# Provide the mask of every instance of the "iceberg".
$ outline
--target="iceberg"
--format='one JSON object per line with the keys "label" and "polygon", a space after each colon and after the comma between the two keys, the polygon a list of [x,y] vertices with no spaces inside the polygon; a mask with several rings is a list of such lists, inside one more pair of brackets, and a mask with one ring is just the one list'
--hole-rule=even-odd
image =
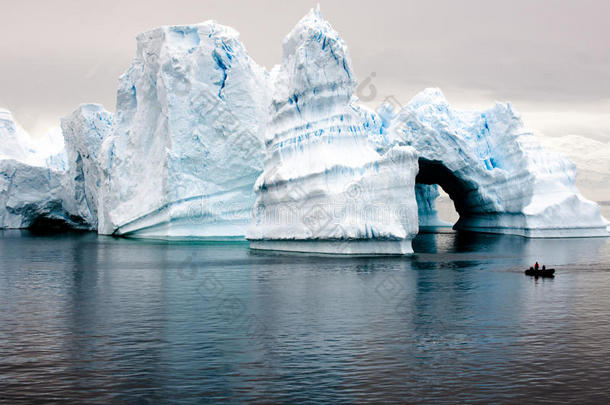
{"label": "iceberg", "polygon": [[[242,238],[245,234],[252,248],[342,254],[411,254],[411,241],[419,229],[449,225],[439,219],[436,205],[440,186],[451,198],[460,217],[454,228],[471,231],[514,234],[530,237],[567,237],[608,236],[607,224],[598,205],[582,196],[575,184],[576,166],[562,155],[543,148],[541,141],[526,129],[509,102],[480,111],[453,109],[439,89],[426,89],[398,111],[384,104],[375,112],[361,105],[354,93],[357,83],[346,44],[316,8],[301,19],[285,38],[281,63],[269,72],[251,60],[236,31],[213,21],[192,25],[164,26],[138,35],[135,59],[120,79],[114,115],[97,104],[83,104],[61,121],[61,130],[54,130],[34,142],[5,109],[0,111],[0,228],[61,227],[95,230],[102,234],[147,238]],[[587,143],[596,155],[572,147],[575,138],[550,142],[584,163],[585,175],[576,180],[594,189],[606,180],[607,144]]]}
{"label": "iceberg", "polygon": [[584,198],[574,185],[576,170],[573,163],[561,155],[544,150],[537,138],[525,129],[521,120],[509,103],[496,105],[484,111],[465,111],[452,108],[439,89],[427,89],[416,96],[401,110],[388,129],[387,136],[390,145],[406,145],[414,147],[419,152],[419,172],[415,183],[440,185],[451,197],[460,216],[454,228],[473,231],[514,234],[531,237],[566,237],[607,236],[606,223],[598,205]]}
{"label": "iceberg", "polygon": [[45,135],[39,143],[34,142],[29,136],[14,120],[11,113],[7,110],[1,109],[0,115],[0,228],[61,228],[90,229],[86,219],[80,216],[78,204],[67,195],[66,191],[69,187],[69,180],[64,169],[67,163],[60,131]]}
{"label": "iceberg", "polygon": [[264,158],[263,134],[267,117],[269,93],[269,74],[249,57],[236,31],[211,21],[194,25],[162,27],[137,35],[137,54],[132,64],[120,80],[112,134],[103,141],[100,154],[102,179],[98,209],[98,229],[100,233],[138,237],[162,238],[225,237],[243,236],[250,221],[250,214],[254,201],[253,184],[262,171]]}
{"label": "iceberg", "polygon": [[273,90],[269,122],[265,132],[266,157],[264,170],[255,183],[257,197],[254,207],[254,219],[247,236],[253,249],[343,254],[412,254],[411,239],[418,233],[417,212],[414,188],[417,169],[417,154],[412,147],[396,145],[379,154],[377,149],[382,125],[381,118],[358,104],[353,94],[356,84],[347,48],[342,40],[316,9],[309,12],[293,29],[283,41],[283,62],[273,69],[271,76]]}

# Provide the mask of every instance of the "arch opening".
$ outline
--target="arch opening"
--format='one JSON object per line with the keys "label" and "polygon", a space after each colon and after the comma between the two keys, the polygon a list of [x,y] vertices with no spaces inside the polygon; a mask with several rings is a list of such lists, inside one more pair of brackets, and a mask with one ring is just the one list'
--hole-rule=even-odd
{"label": "arch opening", "polygon": [[[454,226],[460,219],[468,216],[469,210],[469,199],[472,200],[472,192],[476,190],[476,186],[472,185],[465,181],[459,178],[452,172],[440,161],[436,161],[423,158],[419,158],[418,162],[419,166],[419,171],[416,177],[416,184],[429,185],[438,185],[442,191],[446,193],[451,201],[450,203],[442,201],[443,195],[430,202],[432,207],[436,210],[435,214],[439,214],[437,218]],[[425,225],[419,227],[424,228],[431,228]]]}

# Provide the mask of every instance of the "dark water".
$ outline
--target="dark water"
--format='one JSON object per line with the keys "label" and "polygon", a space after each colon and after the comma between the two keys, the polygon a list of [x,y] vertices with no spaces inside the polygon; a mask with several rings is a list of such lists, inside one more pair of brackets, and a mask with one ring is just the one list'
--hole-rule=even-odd
{"label": "dark water", "polygon": [[[610,390],[610,245],[609,239],[529,240],[520,237],[447,233],[419,235],[413,246],[418,254],[411,258],[340,258],[251,252],[244,243],[186,244],[120,240],[88,234],[40,236],[14,231],[0,233],[0,401],[11,403],[41,400],[128,403],[245,401],[276,402],[484,402],[606,401]],[[534,280],[521,271],[536,259],[555,265],[557,278]]]}

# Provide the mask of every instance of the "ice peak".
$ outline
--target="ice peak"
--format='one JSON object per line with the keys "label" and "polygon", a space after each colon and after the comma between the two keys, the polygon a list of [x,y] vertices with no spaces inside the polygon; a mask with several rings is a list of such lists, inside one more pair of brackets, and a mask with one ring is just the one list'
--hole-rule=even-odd
{"label": "ice peak", "polygon": [[294,53],[300,45],[314,40],[319,42],[326,46],[327,43],[334,42],[338,42],[342,48],[346,48],[338,33],[332,27],[330,23],[323,18],[318,4],[317,8],[312,8],[294,27],[286,37],[283,42],[283,52],[285,57]]}
{"label": "ice peak", "polygon": [[320,7],[320,3],[317,3],[317,4],[315,8],[311,8],[307,14],[301,19],[297,25],[298,25],[304,22],[309,21],[314,23],[318,22],[319,23],[324,23],[328,24],[328,23],[322,16]]}

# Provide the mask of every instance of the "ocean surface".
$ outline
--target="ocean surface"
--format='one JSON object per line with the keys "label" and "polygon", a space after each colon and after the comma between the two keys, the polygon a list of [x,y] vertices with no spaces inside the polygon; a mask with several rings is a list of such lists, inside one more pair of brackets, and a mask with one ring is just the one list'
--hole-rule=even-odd
{"label": "ocean surface", "polygon": [[[529,240],[519,237],[450,232],[419,235],[414,242],[414,257],[355,258],[251,252],[245,242],[209,243],[175,243],[118,239],[86,233],[37,235],[22,231],[4,231],[0,233],[0,402],[65,401],[96,403],[117,403],[308,402],[312,403],[409,402],[607,402],[610,389],[610,239]],[[554,279],[535,279],[522,274],[536,260],[558,270]]]}

